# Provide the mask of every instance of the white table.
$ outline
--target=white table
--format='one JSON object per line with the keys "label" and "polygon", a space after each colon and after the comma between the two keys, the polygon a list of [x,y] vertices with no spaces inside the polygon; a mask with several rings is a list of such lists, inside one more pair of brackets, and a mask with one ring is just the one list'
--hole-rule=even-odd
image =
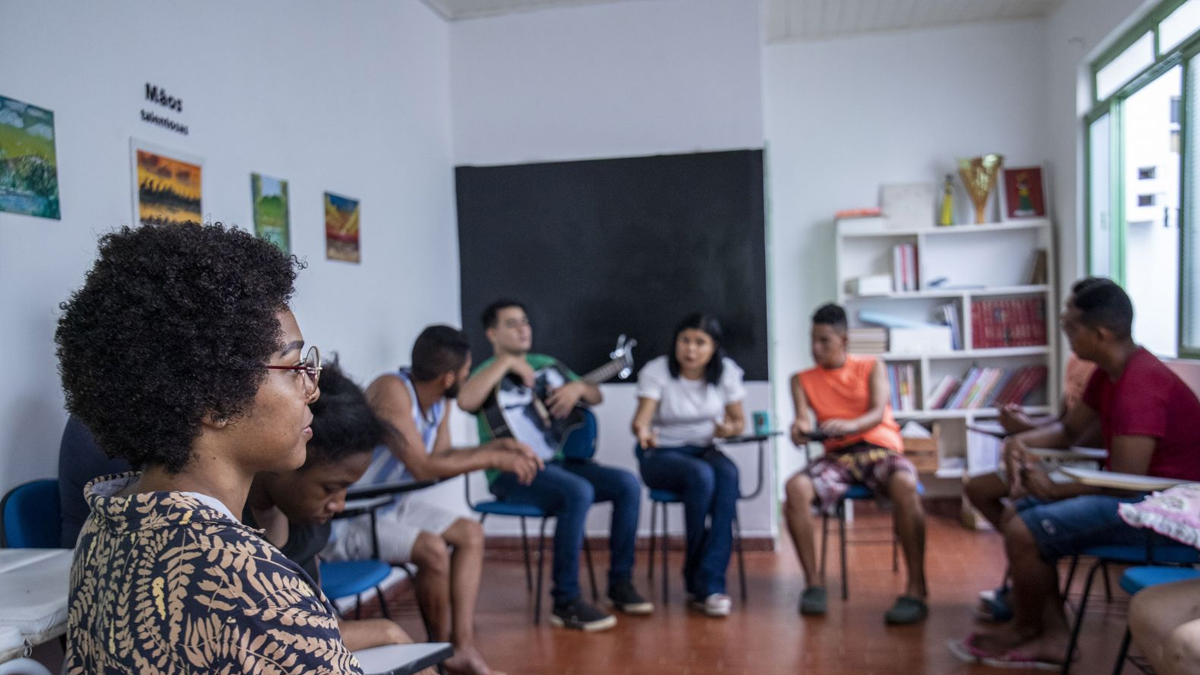
{"label": "white table", "polygon": [[41,664],[26,657],[28,648],[51,640],[65,633],[67,620],[69,580],[73,551],[69,549],[0,549],[0,633],[11,633],[14,628],[19,634],[24,643],[16,646],[0,643],[0,675],[15,673],[34,675],[50,675]]}
{"label": "white table", "polygon": [[451,643],[414,643],[416,644],[392,645],[359,650],[354,653],[366,675],[408,675],[438,664],[453,655],[453,649]]}

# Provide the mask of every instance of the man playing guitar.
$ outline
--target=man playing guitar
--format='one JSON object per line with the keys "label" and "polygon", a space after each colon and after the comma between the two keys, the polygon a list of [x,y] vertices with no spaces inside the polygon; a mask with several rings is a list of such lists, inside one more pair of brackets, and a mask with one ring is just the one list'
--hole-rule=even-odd
{"label": "man playing guitar", "polygon": [[[603,630],[616,625],[616,618],[582,600],[579,582],[579,561],[588,509],[595,501],[611,501],[614,506],[610,532],[611,562],[608,577],[608,599],[617,610],[630,614],[649,614],[654,608],[633,588],[632,575],[641,490],[639,480],[628,471],[583,460],[563,458],[559,445],[541,422],[546,411],[554,418],[567,418],[581,401],[592,406],[601,403],[602,395],[597,384],[586,382],[551,356],[530,353],[533,334],[524,305],[514,300],[497,300],[484,311],[482,321],[495,355],[479,365],[460,389],[457,402],[462,410],[478,415],[481,443],[492,439],[495,427],[483,412],[486,406],[501,406],[507,424],[500,427],[531,448],[546,464],[530,483],[522,484],[515,473],[489,471],[490,489],[500,500],[535,505],[556,517],[552,568],[554,608],[551,618],[552,625],[588,631]],[[550,392],[543,402],[536,394],[539,382]]]}

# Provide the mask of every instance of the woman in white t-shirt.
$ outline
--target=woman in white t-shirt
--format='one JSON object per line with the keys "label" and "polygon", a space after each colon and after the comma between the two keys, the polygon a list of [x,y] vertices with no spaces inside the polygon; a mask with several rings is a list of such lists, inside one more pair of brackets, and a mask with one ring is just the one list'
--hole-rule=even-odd
{"label": "woman in white t-shirt", "polygon": [[742,402],[745,396],[742,368],[724,355],[721,327],[715,318],[700,312],[687,316],[675,330],[672,353],[649,361],[639,373],[637,394],[639,400],[632,426],[638,441],[635,451],[644,483],[652,489],[666,490],[680,495],[685,509],[687,552],[684,570],[685,585],[693,607],[711,616],[726,617],[731,609],[725,577],[732,549],[732,527],[739,491],[737,465],[713,446],[713,437],[731,437],[742,433],[745,423]]}

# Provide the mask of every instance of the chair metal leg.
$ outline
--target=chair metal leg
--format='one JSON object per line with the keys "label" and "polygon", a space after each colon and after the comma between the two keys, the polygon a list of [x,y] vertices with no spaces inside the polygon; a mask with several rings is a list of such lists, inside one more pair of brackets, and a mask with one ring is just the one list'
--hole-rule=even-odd
{"label": "chair metal leg", "polygon": [[525,517],[520,517],[521,530],[522,534],[522,542],[525,566],[527,585],[527,591],[533,591],[533,584],[531,567],[530,556],[526,526]]}
{"label": "chair metal leg", "polygon": [[356,594],[355,619],[360,621],[361,617],[362,600],[361,593]]}
{"label": "chair metal leg", "polygon": [[662,553],[662,565],[661,576],[662,592],[664,607],[669,601],[669,588],[668,555],[669,527],[668,512],[667,504],[663,503],[663,529],[661,537]]}
{"label": "chair metal leg", "polygon": [[[826,575],[826,561],[828,545],[829,515],[823,511],[822,514],[822,536],[821,540],[820,571],[821,583],[823,586]],[[813,580],[806,579],[805,582],[807,586],[813,585]]]}
{"label": "chair metal leg", "polygon": [[649,553],[647,569],[647,581],[653,582],[656,541],[657,511],[658,503],[651,500],[651,525],[649,547]]}
{"label": "chair metal leg", "polygon": [[898,573],[899,569],[898,562],[898,537],[893,533],[892,544],[892,563],[894,573]]}
{"label": "chair metal leg", "polygon": [[735,514],[733,521],[733,532],[738,564],[739,580],[742,604],[746,604],[747,598],[747,587],[743,553],[742,540],[739,521]]}
{"label": "chair metal leg", "polygon": [[[540,621],[540,610],[542,602],[544,569],[544,551],[545,529],[547,518],[542,518],[539,534],[538,549],[538,561],[537,586],[535,604],[534,624],[538,625]],[[524,517],[521,522],[524,523]]]}
{"label": "chair metal leg", "polygon": [[377,585],[375,588],[379,602],[383,618],[390,620],[391,618],[390,613],[382,585]]}
{"label": "chair metal leg", "polygon": [[1105,584],[1106,601],[1111,603],[1113,599],[1110,578],[1107,561],[1101,561],[1104,586]]}
{"label": "chair metal leg", "polygon": [[848,600],[847,551],[845,501],[838,503],[837,512],[839,527],[840,551],[842,598],[844,600]]}
{"label": "chair metal leg", "polygon": [[599,598],[596,580],[592,558],[590,551],[590,547],[586,533],[583,540],[583,547],[586,563],[588,570],[593,598],[594,603],[599,603]]}
{"label": "chair metal leg", "polygon": [[1128,650],[1131,642],[1131,631],[1127,626],[1116,661],[1114,666],[1113,675],[1121,675],[1128,654]]}
{"label": "chair metal leg", "polygon": [[1079,562],[1079,556],[1076,555],[1072,557],[1066,581],[1062,591],[1062,594],[1064,598],[1068,597],[1071,587]]}
{"label": "chair metal leg", "polygon": [[1062,666],[1061,675],[1068,675],[1071,663],[1078,641],[1090,593],[1096,574],[1104,565],[1104,561],[1098,561],[1090,569],[1086,580],[1075,623]]}

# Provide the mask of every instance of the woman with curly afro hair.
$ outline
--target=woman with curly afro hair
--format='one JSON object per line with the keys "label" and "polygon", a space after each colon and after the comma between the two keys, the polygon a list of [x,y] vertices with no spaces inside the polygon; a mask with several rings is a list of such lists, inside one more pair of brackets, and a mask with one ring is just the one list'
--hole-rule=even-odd
{"label": "woman with curly afro hair", "polygon": [[253,477],[259,471],[287,472],[304,464],[312,417],[308,406],[318,398],[319,356],[315,349],[304,350],[304,339],[288,305],[300,263],[246,232],[217,225],[126,227],[101,237],[98,257],[83,285],[64,304],[55,339],[68,410],[84,422],[107,455],[126,460],[140,472],[97,478],[84,489],[92,512],[76,545],[70,585],[66,664],[67,673],[362,673],[358,664],[342,643],[333,608],[303,571],[234,516],[242,512]]}

